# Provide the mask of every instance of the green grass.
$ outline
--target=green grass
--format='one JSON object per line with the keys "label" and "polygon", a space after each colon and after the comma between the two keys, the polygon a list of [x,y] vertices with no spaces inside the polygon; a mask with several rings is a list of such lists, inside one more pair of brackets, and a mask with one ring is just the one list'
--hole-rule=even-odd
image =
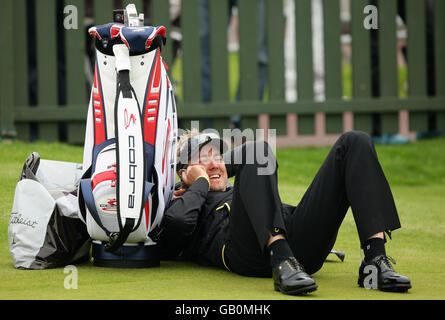
{"label": "green grass", "polygon": [[[13,266],[7,244],[7,230],[16,182],[24,160],[30,152],[37,151],[46,159],[82,162],[82,148],[60,144],[35,143],[29,144],[18,142],[9,144],[0,143],[0,264],[0,299],[210,299],[259,299],[263,300],[284,299],[445,299],[445,138],[430,140],[425,140],[402,146],[376,146],[380,161],[392,188],[403,229],[393,232],[393,240],[387,243],[387,253],[397,259],[396,270],[410,277],[413,287],[408,294],[387,293],[359,288],[356,283],[358,268],[361,257],[356,229],[351,213],[348,213],[340,229],[335,248],[346,252],[345,262],[339,262],[336,257],[331,257],[314,277],[320,289],[305,297],[286,296],[273,291],[271,279],[243,277],[223,270],[199,266],[192,263],[162,262],[161,267],[141,270],[125,269],[107,269],[95,267],[89,262],[78,266],[78,290],[68,290],[64,289],[64,280],[67,275],[62,268],[50,270],[32,271],[17,270]],[[292,204],[297,204],[328,152],[329,148],[288,148],[276,150],[279,163],[279,184],[282,201]]]}

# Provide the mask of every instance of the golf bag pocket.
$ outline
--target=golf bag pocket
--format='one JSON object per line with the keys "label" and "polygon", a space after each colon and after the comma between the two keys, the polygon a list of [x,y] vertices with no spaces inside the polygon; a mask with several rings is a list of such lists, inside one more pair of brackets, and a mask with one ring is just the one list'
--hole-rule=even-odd
{"label": "golf bag pocket", "polygon": [[34,152],[28,158],[24,165],[20,179],[16,186],[10,221],[8,228],[8,243],[14,266],[21,269],[43,269],[60,267],[89,259],[89,251],[91,242],[85,226],[78,218],[78,209],[76,193],[76,183],[81,172],[80,165],[73,163],[45,160],[40,160],[39,155]]}
{"label": "golf bag pocket", "polygon": [[[81,208],[87,227],[88,232],[92,239],[108,242],[111,236],[120,232],[120,228],[118,223],[117,188],[116,180],[117,176],[116,167],[116,145],[113,141],[97,153],[96,159],[91,168],[94,172],[91,174],[91,178],[83,178],[80,185],[80,190],[81,194],[79,198],[86,206],[85,210]],[[134,230],[130,232],[126,240],[127,243],[144,243],[147,239],[148,229],[147,214],[151,209],[151,194],[148,194],[147,200],[141,220],[139,224]]]}

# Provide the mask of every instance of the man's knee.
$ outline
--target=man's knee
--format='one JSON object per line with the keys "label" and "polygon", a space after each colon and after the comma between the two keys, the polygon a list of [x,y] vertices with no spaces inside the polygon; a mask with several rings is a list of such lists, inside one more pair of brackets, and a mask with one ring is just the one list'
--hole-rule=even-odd
{"label": "man's knee", "polygon": [[345,133],[344,132],[340,138],[344,143],[350,146],[355,145],[355,146],[368,147],[372,147],[373,145],[372,139],[371,139],[370,135],[362,131],[349,131]]}
{"label": "man's knee", "polygon": [[277,163],[275,155],[268,142],[264,141],[255,141],[255,152],[256,150],[255,159],[256,163],[258,167],[258,174],[263,175],[270,175],[275,172],[277,167]]}
{"label": "man's knee", "polygon": [[342,137],[349,139],[361,140],[366,141],[371,140],[371,139],[368,133],[362,131],[354,130],[353,131],[349,131],[342,134]]}
{"label": "man's knee", "polygon": [[258,169],[258,175],[269,175],[274,173],[277,167],[277,163],[275,155],[269,144],[265,141],[260,140],[258,141],[249,141],[245,142],[243,160],[245,161],[244,164],[251,164],[255,165]]}

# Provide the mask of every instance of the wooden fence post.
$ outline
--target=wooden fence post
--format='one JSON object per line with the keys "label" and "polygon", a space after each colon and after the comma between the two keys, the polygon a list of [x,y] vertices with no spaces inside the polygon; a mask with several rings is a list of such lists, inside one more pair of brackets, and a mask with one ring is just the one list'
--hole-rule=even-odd
{"label": "wooden fence post", "polygon": [[[434,54],[435,62],[434,60],[435,70],[435,88],[436,96],[445,96],[445,39],[445,1],[435,1],[434,4]],[[445,131],[445,112],[443,111],[437,113],[437,129],[440,131]]]}
{"label": "wooden fence post", "polygon": [[[37,94],[38,104],[37,108],[49,108],[56,109],[58,105],[58,92],[57,69],[58,60],[57,51],[57,44],[56,5],[56,0],[49,1],[35,1],[36,15],[36,44],[37,66]],[[41,121],[38,127],[38,139],[46,141],[58,141],[58,125],[56,121]]]}
{"label": "wooden fence post", "polygon": [[[426,0],[406,0],[406,19],[408,32],[407,47],[408,86],[408,96],[412,97],[427,96],[427,52],[426,48],[427,44],[426,39],[426,10]],[[428,112],[424,111],[422,112],[412,112],[409,116],[409,126],[411,131],[419,131],[424,132],[428,131]]]}
{"label": "wooden fence post", "polygon": [[186,5],[182,5],[181,26],[183,37],[182,45],[183,51],[183,96],[185,102],[198,102],[202,101],[201,72],[201,58],[200,27],[199,0],[188,0]]}
{"label": "wooden fence post", "polygon": [[[352,75],[352,99],[371,99],[371,50],[370,33],[371,31],[364,28],[363,23],[364,16],[363,11],[366,5],[368,5],[369,0],[356,0],[351,2],[351,43],[352,55],[351,59]],[[353,116],[354,129],[365,131],[370,133],[372,130],[372,119],[371,114],[365,113],[354,113]]]}
{"label": "wooden fence post", "polygon": [[[313,61],[312,38],[312,9],[310,0],[296,0],[295,3],[296,39],[296,56],[297,78],[297,87],[298,101],[313,101],[314,97],[314,78]],[[315,132],[315,115],[298,115],[297,121],[298,135],[311,134]]]}
{"label": "wooden fence post", "polygon": [[0,139],[11,138],[16,137],[16,132],[14,126],[14,113],[13,109],[14,103],[14,72],[13,68],[14,54],[13,50],[14,46],[13,39],[13,1],[6,1],[2,6],[3,17],[0,20],[0,34],[2,41],[2,56],[0,60],[0,68],[2,75],[0,78]]}
{"label": "wooden fence post", "polygon": [[[27,24],[29,23],[27,20],[27,0],[17,0],[15,1],[11,1],[13,4],[13,21],[14,35],[16,39],[23,39],[23,41],[14,41],[13,46],[14,53],[13,60],[13,72],[15,76],[14,79],[14,85],[13,89],[14,93],[14,108],[23,107],[29,107],[29,83],[28,52],[29,48],[27,39]],[[28,141],[30,137],[30,124],[25,122],[15,122],[15,126],[17,131],[17,139]]]}
{"label": "wooden fence post", "polygon": [[[86,79],[84,70],[85,60],[85,27],[83,23],[83,19],[85,14],[84,0],[71,0],[70,4],[74,5],[77,9],[78,17],[78,29],[64,29],[65,34],[66,62],[66,100],[67,108],[75,108],[75,106],[79,109],[83,106],[88,104],[88,98],[86,87]],[[69,143],[73,143],[82,144],[84,141],[86,121],[81,122],[67,121],[67,139]],[[83,109],[78,111],[83,113],[84,107]],[[85,119],[88,117],[85,113]]]}
{"label": "wooden fence post", "polygon": [[163,58],[170,67],[174,61],[172,61],[173,57],[173,47],[172,45],[173,41],[170,37],[171,27],[169,9],[169,1],[161,0],[151,0],[150,3],[151,5],[149,9],[150,10],[149,14],[151,18],[151,23],[153,26],[157,26],[161,25],[167,28],[167,35],[166,33],[167,40],[165,48],[162,53]]}
{"label": "wooden fence post", "polygon": [[[341,44],[341,28],[340,5],[340,0],[323,0],[323,16],[324,52],[325,82],[325,97],[327,101],[332,100],[341,100],[343,95],[342,61]],[[328,113],[324,115],[326,132],[322,134],[336,133],[335,134],[343,132],[343,121],[342,114],[332,114]]]}

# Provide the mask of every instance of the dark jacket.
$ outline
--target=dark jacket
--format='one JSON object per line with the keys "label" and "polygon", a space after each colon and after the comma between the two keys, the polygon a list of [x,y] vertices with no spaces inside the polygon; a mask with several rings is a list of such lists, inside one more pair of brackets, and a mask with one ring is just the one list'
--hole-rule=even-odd
{"label": "dark jacket", "polygon": [[204,178],[198,178],[188,189],[182,196],[172,201],[165,211],[161,227],[162,231],[160,238],[161,255],[162,259],[173,259],[179,257],[184,260],[195,261],[203,265],[210,265],[224,267],[221,254],[227,232],[228,222],[228,218],[232,201],[233,188],[229,187],[226,191],[209,191],[209,182]]}

